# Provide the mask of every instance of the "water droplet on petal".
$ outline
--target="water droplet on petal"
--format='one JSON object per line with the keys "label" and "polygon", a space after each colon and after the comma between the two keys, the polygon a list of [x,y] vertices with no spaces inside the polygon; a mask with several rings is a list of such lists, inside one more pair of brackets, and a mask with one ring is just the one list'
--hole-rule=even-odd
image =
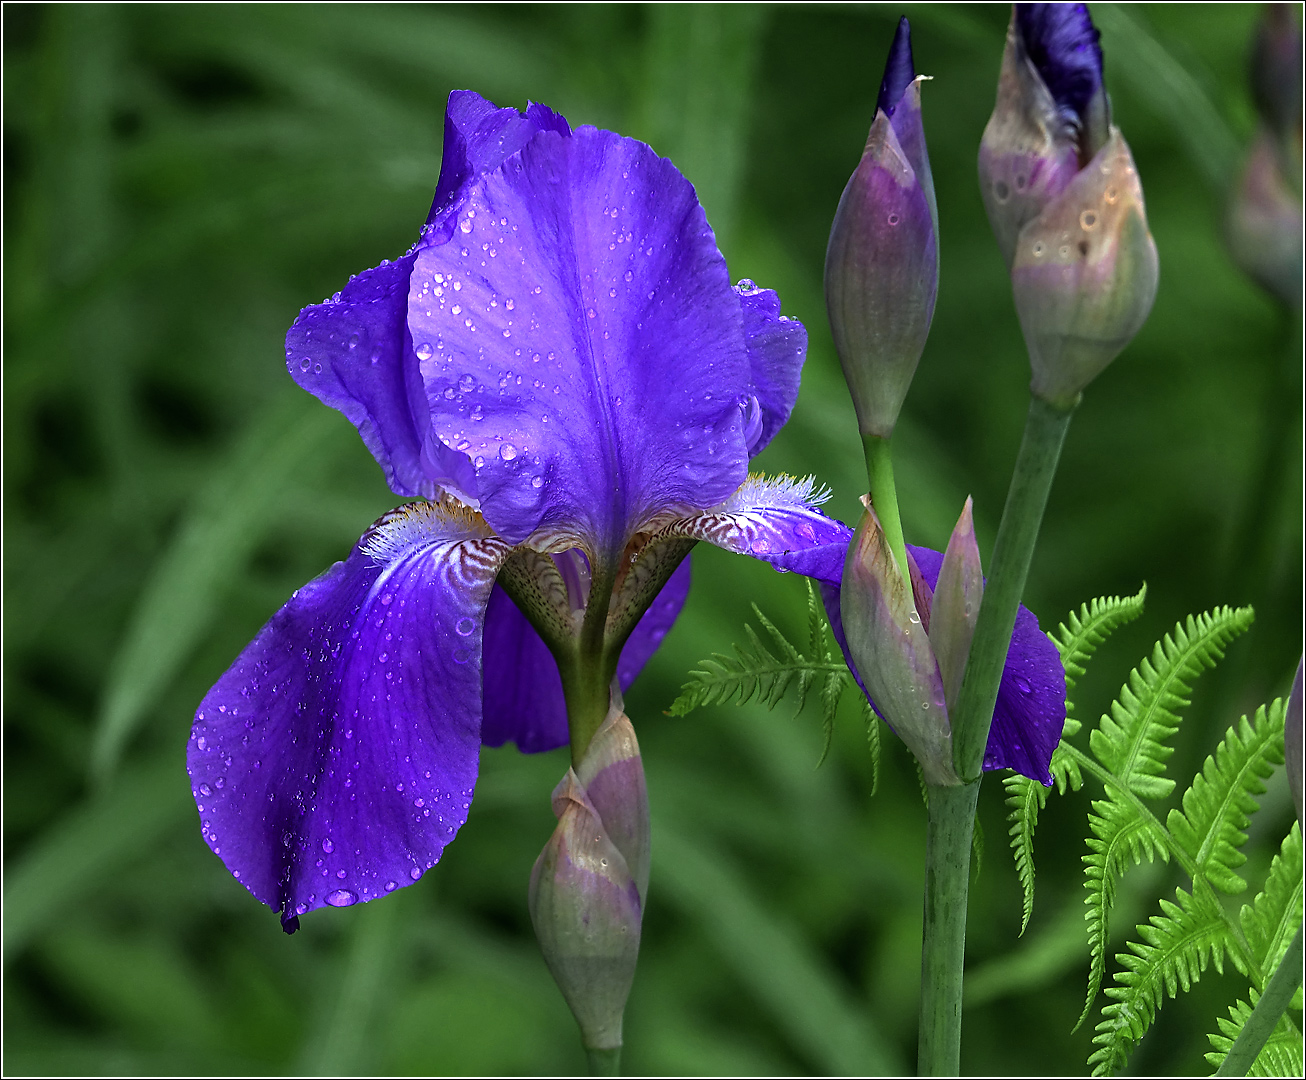
{"label": "water droplet on petal", "polygon": [[350,906],[356,902],[357,898],[354,893],[346,889],[340,889],[330,893],[324,898],[327,904],[334,907],[345,907]]}
{"label": "water droplet on petal", "polygon": [[462,636],[468,636],[473,633],[475,626],[474,620],[469,617],[464,617],[458,621],[455,628],[457,633]]}
{"label": "water droplet on petal", "polygon": [[432,356],[434,351],[430,343],[424,342],[416,346],[415,353],[418,359],[422,361],[428,360]]}
{"label": "water droplet on petal", "polygon": [[505,443],[500,447],[499,454],[500,458],[505,461],[513,461],[518,455],[518,450],[513,444]]}

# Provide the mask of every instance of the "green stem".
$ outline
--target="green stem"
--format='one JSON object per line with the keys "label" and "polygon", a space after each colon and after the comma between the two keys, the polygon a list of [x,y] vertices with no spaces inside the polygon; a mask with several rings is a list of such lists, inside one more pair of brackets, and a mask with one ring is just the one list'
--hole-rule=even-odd
{"label": "green stem", "polygon": [[1064,410],[1033,396],[993,552],[969,658],[952,723],[954,738],[954,758],[959,775],[964,779],[980,776],[999,684],[1046,503],[1074,406]]}
{"label": "green stem", "polygon": [[871,502],[904,579],[908,578],[908,566],[904,539],[899,512],[889,440],[872,434],[863,435],[863,441]]}
{"label": "green stem", "polygon": [[1226,1056],[1216,1072],[1215,1076],[1245,1076],[1266,1043],[1302,981],[1303,973],[1303,931],[1300,925],[1293,940]]}
{"label": "green stem", "polygon": [[929,786],[922,964],[922,987],[918,1050],[918,1074],[922,1076],[957,1076],[959,1069],[963,968],[972,836],[980,781],[960,786]]}
{"label": "green stem", "polygon": [[610,690],[620,650],[608,650],[605,633],[615,573],[596,569],[591,580],[589,597],[579,635],[568,656],[557,657],[567,710],[572,764],[579,765],[595,733],[606,717],[610,703]]}
{"label": "green stem", "polygon": [[602,1077],[615,1077],[620,1075],[620,1063],[621,1047],[606,1049],[598,1049],[586,1048],[589,1072],[589,1076]]}

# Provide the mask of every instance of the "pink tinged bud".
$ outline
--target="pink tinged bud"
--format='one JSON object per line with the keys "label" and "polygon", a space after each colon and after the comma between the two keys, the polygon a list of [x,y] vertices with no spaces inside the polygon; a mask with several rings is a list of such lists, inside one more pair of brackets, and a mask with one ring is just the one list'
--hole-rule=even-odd
{"label": "pink tinged bud", "polygon": [[1263,129],[1255,141],[1230,203],[1226,234],[1230,253],[1240,268],[1283,303],[1294,308],[1301,306],[1303,277],[1302,204],[1285,178],[1281,153],[1274,137]]}
{"label": "pink tinged bud", "polygon": [[532,920],[545,961],[577,1021],[585,1047],[594,1050],[618,1049],[622,1042],[622,1016],[634,976],[640,940],[643,898],[647,885],[649,858],[648,802],[640,755],[629,720],[615,708],[596,734],[578,771],[570,769],[553,794],[553,807],[559,823],[532,870],[529,899]]}
{"label": "pink tinged bud", "polygon": [[910,584],[899,570],[874,510],[868,505],[848,551],[840,594],[841,613],[848,649],[867,692],[880,713],[917,758],[929,785],[955,785],[961,783],[953,767],[951,732],[941,675],[922,615],[914,601]]}
{"label": "pink tinged bud", "polygon": [[948,544],[932,598],[928,629],[930,641],[938,663],[949,713],[954,710],[965,670],[983,593],[983,578],[972,518],[972,500],[968,497]]}
{"label": "pink tinged bud", "polygon": [[1112,128],[1109,140],[1072,182],[1021,230],[1012,267],[1013,291],[1033,370],[1032,393],[1061,408],[1071,408],[1081,392],[1133,338],[1150,313],[1158,282],[1158,255],[1147,224],[1141,187],[1131,154],[1118,129]]}
{"label": "pink tinged bud", "polygon": [[937,219],[920,115],[920,81],[917,77],[896,104],[892,121],[882,108],[877,112],[860,162],[844,190],[833,223],[825,264],[825,295],[835,345],[855,406],[862,435],[890,436],[924,348],[934,310],[938,279]]}
{"label": "pink tinged bud", "polygon": [[1286,770],[1299,824],[1306,826],[1303,816],[1303,662],[1299,662],[1286,708],[1284,737]]}

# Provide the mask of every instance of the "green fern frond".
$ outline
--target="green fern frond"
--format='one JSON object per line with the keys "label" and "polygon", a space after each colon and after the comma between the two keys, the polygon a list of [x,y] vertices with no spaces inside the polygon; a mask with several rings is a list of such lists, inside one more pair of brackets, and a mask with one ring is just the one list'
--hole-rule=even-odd
{"label": "green fern frond", "polygon": [[1114,629],[1136,618],[1142,613],[1147,589],[1145,582],[1137,594],[1131,597],[1101,597],[1082,605],[1078,613],[1072,611],[1058,629],[1048,635],[1059,650],[1066,673],[1067,689],[1073,688],[1076,679],[1084,674],[1086,662],[1097,648]]}
{"label": "green fern frond", "polygon": [[1094,800],[1088,819],[1093,836],[1087,839],[1089,854],[1084,856],[1088,938],[1090,949],[1090,968],[1085,1005],[1075,1027],[1082,1025],[1091,1010],[1105,975],[1106,949],[1109,942],[1109,913],[1114,903],[1116,886],[1130,859],[1136,866],[1144,859],[1169,861],[1168,836],[1155,820],[1141,814],[1131,805],[1117,801],[1118,794],[1108,786],[1106,800]]}
{"label": "green fern frond", "polygon": [[1123,1067],[1129,1052],[1153,1022],[1165,996],[1175,997],[1181,989],[1187,992],[1211,963],[1222,974],[1227,933],[1222,911],[1210,889],[1199,883],[1192,894],[1176,889],[1176,903],[1161,899],[1161,914],[1151,916],[1150,921],[1137,927],[1142,942],[1129,942],[1129,951],[1116,955],[1123,968],[1114,975],[1116,984],[1105,992],[1111,1000],[1105,1007],[1093,1041],[1097,1048],[1089,1058],[1095,1076],[1110,1075]]}
{"label": "green fern frond", "polygon": [[878,789],[881,754],[880,723],[879,719],[865,695],[860,695],[863,722],[867,730],[868,748],[872,764],[872,779],[871,796],[875,795]]}
{"label": "green fern frond", "polygon": [[1182,798],[1182,810],[1171,809],[1166,823],[1173,840],[1195,860],[1194,876],[1203,875],[1215,888],[1232,895],[1243,891],[1248,884],[1235,870],[1247,860],[1239,849],[1246,841],[1249,816],[1260,807],[1255,797],[1266,791],[1265,781],[1283,760],[1284,703],[1277,699],[1269,708],[1259,707],[1251,723],[1245,716],[1228,731],[1213,756],[1208,756],[1202,769]]}
{"label": "green fern frond", "polygon": [[1274,858],[1263,889],[1251,903],[1242,907],[1238,918],[1253,959],[1261,966],[1254,990],[1263,989],[1264,982],[1279,964],[1303,919],[1303,856],[1302,833],[1299,824],[1294,822],[1278,853]]}
{"label": "green fern frond", "polygon": [[799,712],[805,704],[807,693],[817,676],[846,675],[847,669],[841,658],[809,659],[799,652],[754,604],[753,611],[774,642],[778,657],[765,646],[751,625],[745,624],[748,645],[734,645],[734,658],[718,653],[701,662],[701,667],[690,672],[690,678],[668,710],[671,716],[684,716],[697,707],[734,702],[741,705],[757,698],[773,709],[797,681]]}
{"label": "green fern frond", "polygon": [[[1304,1068],[1302,1033],[1286,1014],[1281,1015],[1272,1033],[1247,1073],[1251,1076],[1301,1077]],[[1239,1000],[1229,1008],[1229,1018],[1217,1017],[1218,1034],[1209,1034],[1207,1038],[1214,1050],[1205,1054],[1207,1062],[1214,1068],[1218,1069],[1248,1020],[1260,994],[1253,988],[1250,1003]]]}
{"label": "green fern frond", "polygon": [[1179,712],[1189,704],[1190,684],[1206,668],[1213,667],[1229,641],[1249,628],[1254,616],[1251,608],[1223,608],[1177,623],[1172,636],[1168,634],[1155,646],[1152,656],[1134,669],[1111,708],[1111,716],[1103,715],[1098,728],[1090,733],[1090,746],[1095,756],[1128,790],[1142,798],[1153,799],[1170,795],[1175,781],[1164,777],[1165,763],[1174,750],[1163,744],[1177,729],[1181,719]]}
{"label": "green fern frond", "polygon": [[[1142,612],[1146,593],[1146,583],[1134,597],[1100,597],[1080,606],[1079,612],[1071,611],[1055,632],[1048,635],[1059,651],[1065,671],[1067,691],[1074,687],[1076,678],[1083,675],[1087,661],[1114,629],[1135,618]],[[1022,936],[1028,926],[1033,911],[1035,876],[1033,840],[1039,813],[1046,804],[1048,792],[1042,785],[1019,774],[1012,774],[1004,779],[1010,823],[1009,838],[1022,891]],[[1080,790],[1083,781],[1078,762],[1059,745],[1051,758],[1050,771],[1059,793],[1064,794],[1067,789]],[[1070,716],[1073,706],[1068,695],[1062,742],[1077,734],[1082,725]]]}

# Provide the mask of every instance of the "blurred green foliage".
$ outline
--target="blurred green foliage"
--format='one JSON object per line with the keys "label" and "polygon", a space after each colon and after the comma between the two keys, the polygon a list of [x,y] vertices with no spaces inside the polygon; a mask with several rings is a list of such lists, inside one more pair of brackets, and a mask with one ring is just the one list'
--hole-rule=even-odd
{"label": "blurred green foliage", "polygon": [[[525,903],[528,870],[554,825],[548,797],[566,757],[487,750],[471,819],[435,873],[384,902],[316,913],[289,939],[201,842],[182,759],[198,699],[292,590],[344,556],[363,528],[395,501],[349,423],[296,388],[283,369],[282,336],[298,310],[414,240],[438,176],[444,97],[456,86],[523,108],[528,98],[648,141],[695,182],[734,274],[776,288],[812,339],[795,417],[758,464],[818,476],[836,490],[831,512],[850,520],[862,487],[860,446],[825,324],[820,278],[830,217],[864,140],[897,7],[4,6],[4,1068],[8,1073],[569,1073],[584,1065],[572,1022],[535,949]],[[1257,624],[1198,690],[1173,769],[1190,774],[1236,715],[1285,690],[1301,646],[1301,328],[1230,266],[1220,243],[1223,189],[1254,124],[1244,71],[1254,6],[1096,6],[1116,115],[1139,165],[1163,269],[1156,310],[1136,341],[1089,391],[1072,427],[1026,598],[1049,626],[1088,596],[1148,589],[1148,613],[1109,642],[1076,692],[1081,716],[1103,709],[1136,656],[1178,617],[1222,603],[1257,605]],[[849,702],[824,766],[816,714],[716,706],[680,720],[662,715],[694,662],[740,638],[750,599],[802,637],[803,584],[752,562],[701,549],[690,606],[627,700],[642,741],[655,817],[654,871],[640,970],[627,1015],[626,1069],[646,1073],[855,1073],[908,1070],[914,1058],[924,817],[911,760],[891,738],[874,801],[864,734]],[[1003,268],[976,190],[975,151],[992,102],[1007,12],[1000,6],[905,5],[913,23],[941,221],[942,277],[935,326],[895,440],[907,538],[940,548],[967,492],[987,555],[1020,435],[1029,374]],[[963,1069],[984,1074],[1068,1072],[1084,1067],[1091,1032],[1072,1033],[1087,964],[1079,880],[1084,808],[1051,803],[1039,831],[1040,908],[1020,941],[1020,886],[1002,844],[992,843],[972,897]],[[1212,1015],[1233,993],[1215,977],[1167,1008],[1131,1065],[1144,1073],[1200,1072]],[[1248,847],[1263,873],[1292,812],[1280,771]],[[1165,886],[1163,866],[1126,877],[1115,926],[1121,934],[1142,915],[1138,890]],[[988,837],[1004,836],[1001,784],[988,783],[980,804]]]}

